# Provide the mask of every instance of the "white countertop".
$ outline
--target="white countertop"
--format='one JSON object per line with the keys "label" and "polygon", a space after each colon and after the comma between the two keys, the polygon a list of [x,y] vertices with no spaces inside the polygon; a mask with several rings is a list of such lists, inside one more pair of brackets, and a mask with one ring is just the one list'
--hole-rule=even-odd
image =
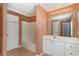
{"label": "white countertop", "polygon": [[[79,44],[79,38],[70,37],[58,36],[46,35],[42,37],[48,39],[53,40],[60,41],[68,43],[74,43]],[[53,39],[54,38],[56,39]]]}

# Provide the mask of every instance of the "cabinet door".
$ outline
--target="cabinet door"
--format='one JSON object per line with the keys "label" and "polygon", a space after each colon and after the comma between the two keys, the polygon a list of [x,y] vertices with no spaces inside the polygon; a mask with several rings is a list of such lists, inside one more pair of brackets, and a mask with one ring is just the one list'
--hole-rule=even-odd
{"label": "cabinet door", "polygon": [[64,56],[64,42],[54,41],[53,44],[53,55],[56,56]]}
{"label": "cabinet door", "polygon": [[52,53],[53,47],[52,45],[53,41],[46,39],[44,39],[43,42],[43,52],[48,54],[51,55],[52,55],[53,51]]}
{"label": "cabinet door", "polygon": [[67,49],[66,47],[65,52],[65,56],[79,56],[79,52],[77,51],[73,51],[73,49]]}
{"label": "cabinet door", "polygon": [[74,51],[79,51],[79,44],[77,44],[65,43],[65,49],[72,49]]}

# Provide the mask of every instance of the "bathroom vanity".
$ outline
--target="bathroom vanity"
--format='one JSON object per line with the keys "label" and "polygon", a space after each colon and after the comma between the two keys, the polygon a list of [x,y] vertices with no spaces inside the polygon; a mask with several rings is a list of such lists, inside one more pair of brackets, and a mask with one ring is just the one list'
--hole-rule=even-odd
{"label": "bathroom vanity", "polygon": [[58,36],[46,35],[47,36],[43,36],[43,43],[42,41],[43,45],[43,53],[51,56],[51,55],[54,56],[79,56],[79,39],[77,38],[70,37]]}

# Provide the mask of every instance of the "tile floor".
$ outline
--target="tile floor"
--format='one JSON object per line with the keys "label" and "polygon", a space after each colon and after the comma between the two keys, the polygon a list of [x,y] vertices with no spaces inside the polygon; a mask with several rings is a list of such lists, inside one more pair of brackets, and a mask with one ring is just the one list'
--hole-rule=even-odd
{"label": "tile floor", "polygon": [[7,55],[10,56],[35,56],[36,54],[24,48],[18,48],[11,50],[7,52]]}

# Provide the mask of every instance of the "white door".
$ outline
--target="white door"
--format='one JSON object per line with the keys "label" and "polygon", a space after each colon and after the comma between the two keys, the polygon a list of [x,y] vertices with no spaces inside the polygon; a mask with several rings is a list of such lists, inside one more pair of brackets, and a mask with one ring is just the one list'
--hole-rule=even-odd
{"label": "white door", "polygon": [[7,17],[7,50],[11,50],[19,47],[19,23],[18,22],[19,18],[15,16],[11,15],[8,14]]}

